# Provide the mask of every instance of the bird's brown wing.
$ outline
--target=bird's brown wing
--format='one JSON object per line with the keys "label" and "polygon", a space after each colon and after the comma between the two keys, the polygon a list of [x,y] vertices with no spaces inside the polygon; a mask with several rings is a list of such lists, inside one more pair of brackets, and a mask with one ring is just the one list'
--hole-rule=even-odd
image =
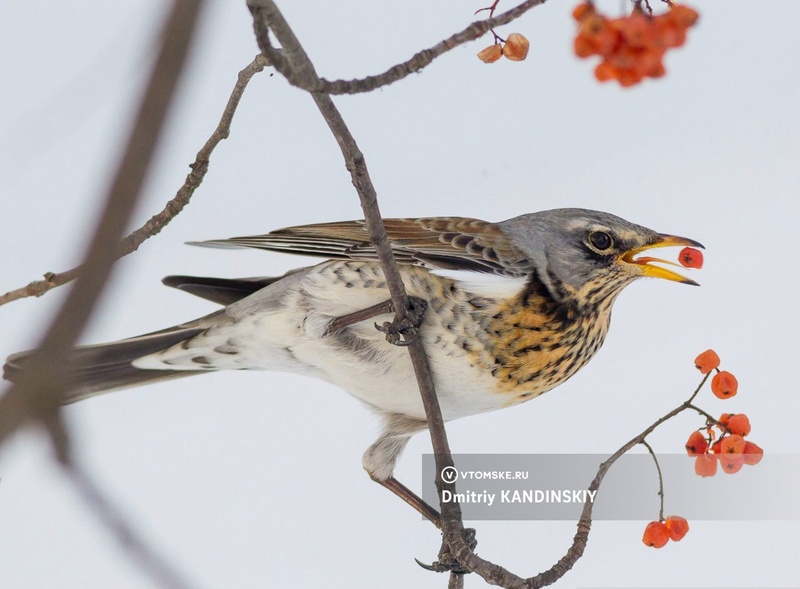
{"label": "bird's brown wing", "polygon": [[[412,219],[384,219],[387,234],[396,259],[399,263],[444,269],[467,270],[511,276],[528,276],[533,271],[531,263],[519,249],[513,246],[497,224],[476,219],[455,217],[432,217]],[[192,243],[196,245],[215,247],[246,247],[336,259],[377,260],[375,248],[371,245],[364,220],[296,226],[277,230],[268,234]]]}

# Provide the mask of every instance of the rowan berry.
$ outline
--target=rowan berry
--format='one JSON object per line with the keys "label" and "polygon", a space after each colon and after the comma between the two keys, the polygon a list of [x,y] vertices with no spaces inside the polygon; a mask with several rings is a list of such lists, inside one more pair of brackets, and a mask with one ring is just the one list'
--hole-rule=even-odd
{"label": "rowan berry", "polygon": [[697,356],[695,363],[696,368],[704,375],[709,373],[720,365],[720,358],[714,350],[710,349]]}
{"label": "rowan berry", "polygon": [[610,26],[620,34],[623,44],[628,47],[633,48],[643,48],[650,45],[652,34],[652,28],[649,22],[649,18],[640,13],[635,13],[626,18],[616,19],[609,22]]}
{"label": "rowan berry", "polygon": [[603,60],[596,66],[595,71],[595,76],[599,81],[604,82],[609,80],[614,79],[618,76],[618,69],[614,65],[607,61]]}
{"label": "rowan berry", "polygon": [[511,33],[506,39],[506,41],[502,49],[502,54],[508,59],[512,61],[521,61],[526,58],[529,50],[530,44],[526,37],[518,33]]}
{"label": "rowan berry", "polygon": [[643,74],[639,72],[632,68],[625,69],[619,69],[619,73],[617,79],[620,85],[624,87],[629,87],[638,84],[644,78]]}
{"label": "rowan berry", "polygon": [[674,541],[680,541],[686,534],[689,530],[689,526],[686,519],[680,516],[673,516],[675,515],[666,517],[665,523],[669,532],[669,538]]}
{"label": "rowan berry", "polygon": [[586,36],[582,35],[578,35],[574,41],[574,51],[577,56],[583,58],[593,55],[596,51],[596,43]]}
{"label": "rowan berry", "polygon": [[593,4],[586,2],[581,4],[580,4],[574,9],[572,14],[575,20],[579,22],[583,21],[588,15],[596,13]]}
{"label": "rowan berry", "polygon": [[739,455],[743,454],[746,442],[741,435],[732,434],[721,439],[720,444],[720,454],[725,456],[732,455]]}
{"label": "rowan berry", "polygon": [[701,269],[703,265],[703,255],[701,251],[690,247],[686,247],[681,250],[678,257],[680,262],[684,267]]}
{"label": "rowan berry", "polygon": [[723,413],[718,420],[718,424],[717,424],[720,429],[724,431],[724,429],[728,427],[730,420],[735,414],[729,413]]}
{"label": "rowan berry", "polygon": [[480,51],[477,55],[479,59],[485,63],[492,63],[500,59],[503,55],[503,51],[502,47],[498,44],[494,44],[487,47]]}
{"label": "rowan berry", "polygon": [[676,48],[681,47],[685,43],[687,35],[685,29],[681,29],[674,26],[669,23],[665,23],[659,34],[659,44],[665,48]]}
{"label": "rowan berry", "polygon": [[738,390],[738,382],[734,375],[726,371],[719,371],[713,378],[711,384],[711,389],[714,395],[721,399],[729,398],[736,395]]}
{"label": "rowan berry", "polygon": [[689,456],[696,456],[705,454],[708,448],[708,442],[705,436],[697,430],[690,435],[685,447]]}
{"label": "rowan berry", "polygon": [[734,414],[729,420],[727,426],[732,434],[737,434],[741,436],[747,436],[751,430],[751,426],[748,417],[744,414]]}
{"label": "rowan berry", "polygon": [[745,445],[743,453],[744,457],[744,463],[748,465],[754,465],[759,463],[763,457],[764,450],[754,443],[747,441]]}
{"label": "rowan berry", "polygon": [[670,11],[665,15],[670,22],[683,29],[689,28],[695,24],[699,17],[698,13],[694,10],[684,5],[672,4]]}
{"label": "rowan berry", "polygon": [[647,524],[643,537],[643,543],[648,546],[656,548],[661,548],[670,540],[670,534],[666,524],[663,522],[657,521],[653,521]]}

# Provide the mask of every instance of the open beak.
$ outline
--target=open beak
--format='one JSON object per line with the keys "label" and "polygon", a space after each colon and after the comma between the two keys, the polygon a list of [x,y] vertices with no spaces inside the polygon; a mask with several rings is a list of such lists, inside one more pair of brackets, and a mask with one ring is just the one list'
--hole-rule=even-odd
{"label": "open beak", "polygon": [[699,286],[698,283],[671,270],[650,263],[655,262],[672,266],[681,267],[678,263],[654,257],[644,256],[638,258],[634,256],[644,251],[652,249],[673,246],[687,246],[705,249],[703,245],[696,241],[686,238],[672,235],[660,234],[658,241],[643,247],[630,250],[622,254],[619,258],[621,262],[638,266],[638,273],[644,276],[661,278],[677,282]]}

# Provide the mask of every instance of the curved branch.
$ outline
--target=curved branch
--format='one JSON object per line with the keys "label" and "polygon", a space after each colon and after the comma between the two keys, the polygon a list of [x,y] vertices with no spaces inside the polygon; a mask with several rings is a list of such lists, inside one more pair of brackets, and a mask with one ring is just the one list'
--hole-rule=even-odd
{"label": "curved branch", "polygon": [[[163,210],[153,216],[140,227],[121,240],[116,251],[115,258],[123,257],[137,250],[148,239],[157,234],[178,215],[189,202],[195,191],[203,181],[209,167],[210,157],[217,145],[229,136],[233,117],[246,87],[251,78],[266,67],[268,61],[260,54],[238,74],[238,78],[226,105],[218,125],[215,130],[197,154],[195,161],[190,165],[191,171],[174,197],[165,204]],[[81,273],[83,266],[78,266],[69,270],[58,273],[47,272],[44,276],[44,280],[34,281],[25,286],[0,295],[0,306],[16,300],[33,296],[38,297],[53,289],[75,280]]]}
{"label": "curved branch", "polygon": [[133,562],[163,589],[192,589],[188,582],[180,576],[171,563],[156,552],[136,531],[119,508],[100,489],[89,473],[78,464],[73,462],[65,468],[64,472],[90,510]]}
{"label": "curved branch", "polygon": [[[388,240],[378,205],[376,192],[369,175],[364,157],[336,107],[329,95],[321,93],[311,94],[340,147],[353,183],[357,190],[366,219],[371,242],[376,249],[398,319],[405,318],[408,305],[406,292]],[[272,0],[247,0],[254,18],[254,28],[259,46],[276,68],[278,61],[286,72],[313,85],[319,80],[312,63],[302,46]],[[422,341],[418,338],[410,344],[408,348],[426,415],[438,473],[446,466],[452,466],[453,462],[429,363]],[[443,529],[446,535],[451,534],[462,540],[464,531],[459,503],[441,501]],[[444,489],[455,491],[454,483],[445,483],[437,473],[436,483],[440,498]],[[279,51],[272,47],[269,37],[270,31],[276,35],[284,50]]]}
{"label": "curved branch", "polygon": [[[531,589],[543,587],[552,584],[566,573],[582,555],[586,545],[592,521],[593,502],[587,498],[578,525],[578,530],[568,551],[556,564],[546,571],[526,580],[525,586]],[[588,488],[589,491],[597,491],[600,487],[602,481],[610,468],[619,458],[641,442],[661,424],[690,408],[689,402],[687,401],[664,415],[620,448],[607,460],[601,464],[595,477]]]}
{"label": "curved branch", "polygon": [[292,85],[313,93],[322,93],[331,95],[365,93],[398,81],[413,73],[419,72],[440,56],[459,46],[479,38],[491,29],[507,24],[518,18],[534,7],[543,4],[547,0],[526,0],[517,6],[493,18],[474,22],[464,29],[431,47],[418,52],[406,61],[396,65],[379,74],[359,79],[330,81],[317,77],[311,80],[303,76],[302,72],[278,60],[274,62],[275,67]]}
{"label": "curved branch", "polygon": [[[547,570],[532,577],[524,579],[502,567],[479,557],[462,541],[458,542],[459,538],[455,538],[457,546],[451,543],[453,555],[462,564],[491,584],[509,588],[536,589],[550,585],[563,577],[583,555],[591,528],[594,503],[588,497],[577,525],[578,530],[573,539],[573,543],[559,560]],[[684,411],[697,409],[687,401],[664,415],[620,448],[604,462],[600,466],[588,489],[590,491],[597,491],[610,468],[617,460],[635,446],[639,444],[660,425]]]}

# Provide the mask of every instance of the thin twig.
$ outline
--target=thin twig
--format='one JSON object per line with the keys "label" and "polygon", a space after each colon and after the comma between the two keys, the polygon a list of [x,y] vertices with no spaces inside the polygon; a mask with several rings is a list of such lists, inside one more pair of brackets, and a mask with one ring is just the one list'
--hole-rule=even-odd
{"label": "thin twig", "polygon": [[716,425],[723,429],[723,432],[727,431],[727,432],[731,431],[726,426],[707,412],[691,403],[691,401],[687,401],[687,409],[690,409],[694,410],[707,419],[707,423],[711,425]]}
{"label": "thin twig", "polygon": [[[552,584],[562,577],[567,571],[571,569],[584,552],[592,522],[593,501],[588,496],[577,525],[578,531],[573,539],[573,543],[562,558],[548,570],[526,580],[523,586],[529,589],[536,589]],[[587,489],[591,491],[597,491],[611,466],[622,456],[642,441],[660,425],[684,411],[690,408],[690,404],[686,402],[667,413],[621,447],[599,467],[595,477]]]}
{"label": "thin twig", "polygon": [[509,23],[518,18],[531,9],[544,3],[547,0],[526,0],[517,6],[495,17],[471,23],[468,27],[431,47],[418,52],[406,61],[391,67],[385,72],[360,79],[330,81],[314,76],[314,80],[302,73],[300,69],[294,69],[279,61],[274,63],[277,70],[286,77],[291,84],[312,93],[323,93],[331,95],[364,93],[391,84],[420,71],[434,60],[452,49],[479,38],[492,29]]}
{"label": "thin twig", "polygon": [[[135,251],[148,239],[157,234],[173,219],[177,216],[190,201],[195,191],[203,181],[209,167],[210,157],[217,145],[223,140],[228,138],[233,118],[244,91],[251,78],[267,66],[266,58],[259,54],[253,61],[240,72],[217,127],[198,153],[194,162],[190,165],[191,171],[174,197],[165,204],[163,210],[153,216],[140,227],[121,240],[116,251],[116,258],[125,256]],[[52,289],[73,281],[80,273],[82,266],[58,273],[49,272],[44,275],[45,279],[32,282],[25,286],[0,295],[0,306],[16,300],[33,296],[39,297]]]}
{"label": "thin twig", "polygon": [[654,462],[657,469],[659,484],[659,490],[658,494],[660,498],[660,502],[659,521],[664,521],[664,500],[665,496],[664,491],[663,475],[660,466],[656,453],[648,442],[644,438],[640,443],[646,447]]}
{"label": "thin twig", "polygon": [[704,385],[707,381],[711,374],[709,371],[704,377],[686,403],[692,403]]}

